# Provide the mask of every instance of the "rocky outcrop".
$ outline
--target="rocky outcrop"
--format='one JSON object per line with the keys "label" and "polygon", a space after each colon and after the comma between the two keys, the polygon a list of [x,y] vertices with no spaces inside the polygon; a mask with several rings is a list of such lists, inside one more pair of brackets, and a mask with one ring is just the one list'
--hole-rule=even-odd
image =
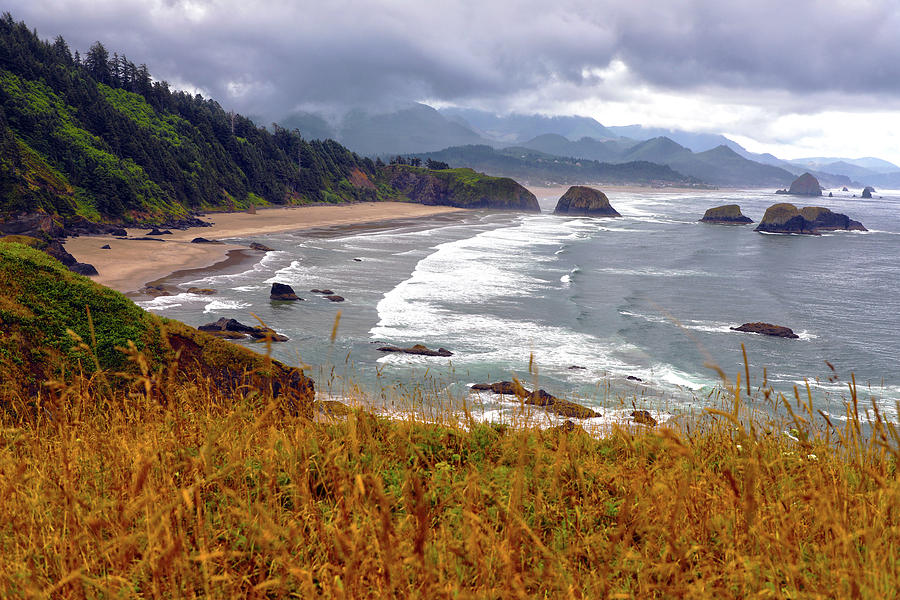
{"label": "rocky outcrop", "polygon": [[563,416],[582,419],[602,416],[591,409],[569,401],[558,398],[541,389],[531,392],[516,381],[502,381],[489,384],[475,384],[470,388],[477,391],[489,391],[496,394],[505,395],[512,395],[522,400],[525,404],[542,407],[549,412]]}
{"label": "rocky outcrop", "polygon": [[190,287],[186,290],[188,294],[189,293],[199,295],[214,295],[218,292],[216,289],[208,288]]}
{"label": "rocky outcrop", "polygon": [[297,296],[292,287],[286,284],[278,283],[277,282],[272,284],[270,295],[270,300],[287,301],[297,301],[302,299]]}
{"label": "rocky outcrop", "polygon": [[39,238],[26,235],[15,234],[1,236],[0,239],[3,243],[19,243],[24,245],[44,252],[57,260],[73,272],[85,276],[98,275],[96,268],[92,264],[78,262],[64,247],[62,242],[58,239],[51,239],[48,241],[43,237]]}
{"label": "rocky outcrop", "polygon": [[751,333],[793,339],[797,339],[799,336],[793,332],[791,328],[762,322],[753,322],[751,323],[745,323],[737,327],[731,327],[730,329],[735,331]]}
{"label": "rocky outcrop", "polygon": [[874,188],[870,186],[866,186],[863,190],[861,196],[863,198],[867,199],[871,199],[872,197],[872,193],[876,191],[875,190]]}
{"label": "rocky outcrop", "polygon": [[268,252],[273,250],[273,249],[263,244],[256,242],[250,242],[249,248],[254,250]]}
{"label": "rocky outcrop", "polygon": [[788,233],[817,234],[823,231],[848,230],[857,231],[866,231],[866,229],[860,222],[849,219],[846,215],[835,213],[825,207],[805,207],[799,210],[795,205],[788,203],[779,203],[768,208],[763,218],[755,230],[760,232],[777,233]]}
{"label": "rocky outcrop", "polygon": [[726,224],[748,224],[753,222],[753,220],[743,215],[739,205],[735,204],[729,204],[708,209],[700,220],[700,222]]}
{"label": "rocky outcrop", "polygon": [[320,294],[325,295],[333,295],[335,291],[328,289],[312,289],[311,292],[312,293]]}
{"label": "rocky outcrop", "polygon": [[382,352],[401,353],[414,355],[431,356],[448,357],[453,355],[452,352],[442,347],[437,350],[432,350],[421,344],[417,344],[407,348],[403,348],[391,345],[388,345],[377,348],[377,350]]}
{"label": "rocky outcrop", "polygon": [[539,212],[540,208],[536,196],[512,179],[488,176],[469,169],[451,169],[443,171],[436,171],[405,165],[389,165],[382,170],[381,179],[396,191],[399,196],[413,202],[428,205],[452,206],[463,208],[483,208]]}
{"label": "rocky outcrop", "polygon": [[650,426],[656,426],[657,422],[655,418],[653,418],[649,411],[645,410],[637,410],[632,412],[630,416],[633,418],[634,422],[640,424]]}
{"label": "rocky outcrop", "polygon": [[779,190],[775,192],[778,194],[783,194],[809,196],[822,196],[822,189],[817,179],[809,173],[805,173],[794,180],[788,190]]}
{"label": "rocky outcrop", "polygon": [[601,217],[617,217],[621,216],[610,204],[606,195],[601,191],[585,186],[571,186],[559,200],[553,214],[566,215],[583,215]]}
{"label": "rocky outcrop", "polygon": [[345,298],[339,295],[333,294],[328,294],[330,295],[325,295],[322,297],[332,302],[344,302]]}
{"label": "rocky outcrop", "polygon": [[198,330],[228,339],[240,339],[248,336],[256,339],[263,340],[267,339],[277,342],[283,342],[288,340],[287,336],[280,334],[269,328],[261,326],[251,326],[243,324],[234,319],[228,319],[223,317],[214,322],[199,326]]}

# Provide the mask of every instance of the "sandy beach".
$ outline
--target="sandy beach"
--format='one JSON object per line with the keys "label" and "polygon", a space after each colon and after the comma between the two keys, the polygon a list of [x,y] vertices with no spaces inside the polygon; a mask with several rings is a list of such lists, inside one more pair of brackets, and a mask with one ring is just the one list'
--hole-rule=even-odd
{"label": "sandy beach", "polygon": [[[329,206],[313,206],[258,209],[256,213],[218,213],[201,218],[213,226],[185,230],[172,230],[172,234],[158,237],[162,241],[114,238],[110,236],[83,236],[67,239],[65,248],[80,262],[90,263],[97,268],[99,275],[92,277],[95,281],[124,293],[135,293],[149,282],[158,280],[174,272],[206,268],[215,269],[218,265],[233,263],[240,260],[253,260],[252,251],[242,252],[243,246],[225,243],[217,244],[195,244],[190,241],[197,237],[215,240],[250,237],[263,234],[422,217],[462,210],[457,208],[393,202],[379,202]],[[129,238],[144,237],[148,231],[144,229],[128,229]]]}

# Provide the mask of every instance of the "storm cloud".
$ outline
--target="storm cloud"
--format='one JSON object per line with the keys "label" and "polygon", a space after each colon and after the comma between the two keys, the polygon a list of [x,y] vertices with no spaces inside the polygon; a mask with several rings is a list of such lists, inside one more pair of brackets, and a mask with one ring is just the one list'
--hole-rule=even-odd
{"label": "storm cloud", "polygon": [[49,39],[61,33],[74,49],[86,50],[96,39],[137,63],[146,63],[156,77],[215,98],[226,106],[274,120],[298,108],[339,110],[354,106],[374,107],[420,100],[506,110],[553,111],[580,101],[629,103],[651,93],[678,94],[759,107],[768,114],[803,114],[831,110],[855,110],[864,105],[891,112],[900,109],[900,6],[893,0],[850,2],[843,0],[763,0],[736,2],[718,0],[610,1],[587,0],[407,1],[254,2],[227,0],[41,0],[13,0],[8,10]]}

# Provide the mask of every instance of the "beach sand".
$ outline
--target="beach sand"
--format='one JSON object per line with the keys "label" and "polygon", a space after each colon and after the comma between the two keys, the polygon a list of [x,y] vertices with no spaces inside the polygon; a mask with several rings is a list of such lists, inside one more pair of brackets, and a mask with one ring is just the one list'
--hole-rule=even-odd
{"label": "beach sand", "polygon": [[[161,241],[114,238],[110,236],[82,236],[66,240],[65,247],[80,262],[90,263],[97,268],[99,275],[91,277],[97,282],[124,293],[136,293],[149,282],[157,281],[177,271],[205,269],[215,269],[220,265],[231,265],[238,261],[256,261],[255,251],[240,251],[244,247],[231,244],[195,244],[190,241],[197,237],[215,240],[246,238],[263,234],[422,217],[462,210],[457,208],[394,202],[378,202],[328,206],[313,206],[258,209],[256,213],[215,213],[201,219],[213,224],[209,227],[193,228],[186,231],[172,230],[172,235],[160,236]],[[147,229],[128,229],[129,238],[146,236]],[[111,249],[101,249],[108,244]]]}

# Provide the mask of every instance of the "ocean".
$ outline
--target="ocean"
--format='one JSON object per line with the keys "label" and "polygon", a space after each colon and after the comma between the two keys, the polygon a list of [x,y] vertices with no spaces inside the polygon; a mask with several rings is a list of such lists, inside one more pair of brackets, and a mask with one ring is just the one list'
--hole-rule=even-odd
{"label": "ocean", "polygon": [[[707,207],[739,203],[744,214],[758,222],[769,205],[787,199],[767,191],[609,191],[610,202],[623,218],[568,217],[551,215],[558,196],[540,196],[541,215],[480,210],[449,213],[423,219],[265,235],[235,241],[258,241],[275,249],[254,265],[170,282],[184,289],[193,286],[216,288],[215,297],[184,293],[138,302],[150,311],[197,326],[225,316],[256,325],[254,315],[291,340],[271,346],[274,358],[307,368],[322,395],[379,404],[386,410],[434,411],[464,405],[485,419],[501,419],[516,407],[468,391],[469,384],[518,378],[555,395],[597,408],[607,419],[644,407],[660,418],[722,404],[723,393],[716,365],[732,380],[744,370],[742,343],[748,356],[752,388],[767,383],[791,399],[808,384],[816,406],[840,421],[854,376],[863,408],[874,402],[895,421],[900,391],[900,192],[880,191],[869,201],[838,191],[833,199],[786,198],[799,205],[823,205],[863,223],[870,232],[837,232],[816,236],[759,234],[750,227],[698,223]],[[801,338],[783,339],[736,332],[729,328],[757,320],[791,327]],[[383,344],[410,346],[417,343],[454,352],[449,358],[387,354],[376,350]],[[269,287],[275,281],[292,285],[304,302],[270,302]],[[325,287],[347,299],[335,304],[308,290]],[[332,333],[338,311],[341,316],[333,342]]]}

